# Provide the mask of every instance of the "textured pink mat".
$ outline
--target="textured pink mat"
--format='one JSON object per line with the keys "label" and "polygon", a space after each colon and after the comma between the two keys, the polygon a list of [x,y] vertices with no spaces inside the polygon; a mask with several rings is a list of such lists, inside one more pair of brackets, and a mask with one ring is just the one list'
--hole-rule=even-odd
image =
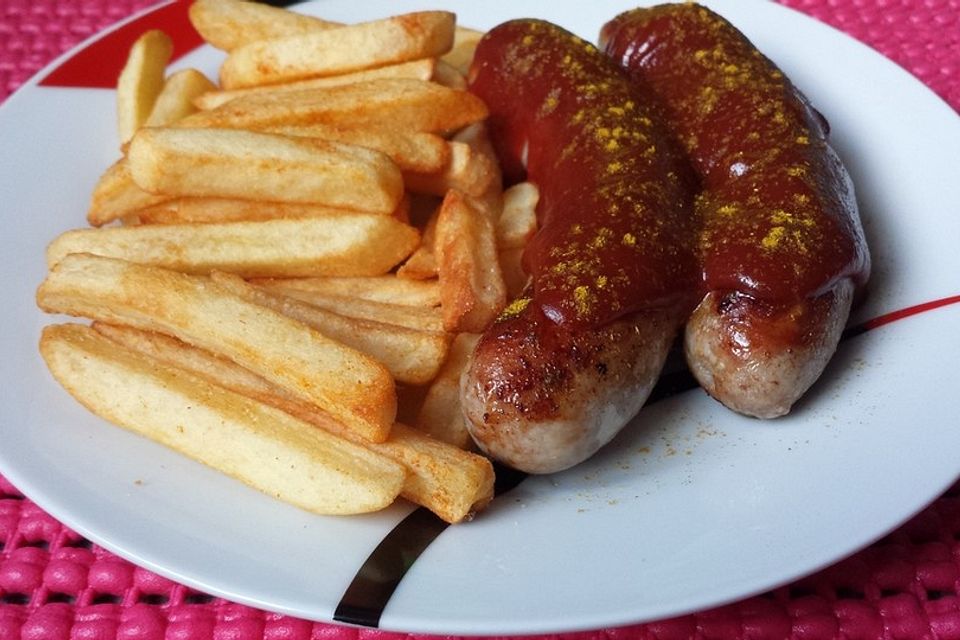
{"label": "textured pink mat", "polygon": [[[310,622],[253,609],[202,594],[141,569],[86,541],[37,507],[0,476],[0,640],[307,640],[400,639],[405,635]],[[828,569],[770,593],[719,608],[653,624],[559,636],[565,640],[627,639],[831,638],[960,640],[960,487],[956,486],[906,525],[879,542]],[[827,22],[868,44],[916,75],[955,109],[960,110],[960,0],[782,0],[787,5]],[[52,59],[87,36],[150,4],[147,0],[0,0],[0,102]]]}

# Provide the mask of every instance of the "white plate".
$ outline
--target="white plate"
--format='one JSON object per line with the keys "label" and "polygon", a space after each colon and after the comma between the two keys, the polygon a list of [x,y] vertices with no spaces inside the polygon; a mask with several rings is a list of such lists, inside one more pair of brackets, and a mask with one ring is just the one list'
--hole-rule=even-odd
{"label": "white plate", "polygon": [[[696,390],[650,406],[637,423],[590,462],[561,475],[527,480],[474,522],[446,529],[412,566],[381,617],[382,628],[420,632],[506,634],[601,628],[685,613],[755,594],[832,563],[890,531],[941,493],[960,473],[960,396],[952,382],[960,349],[960,305],[951,305],[888,325],[846,342],[813,393],[786,419],[763,423],[734,416]],[[0,352],[0,471],[44,508],[80,532],[134,562],[200,589],[254,606],[329,621],[346,586],[376,543],[411,509],[402,505],[366,518],[322,518],[299,512],[91,416],[52,381],[35,350],[39,329],[52,320],[35,310],[32,294],[45,273],[43,246],[60,231],[84,225],[85,206],[98,174],[116,157],[112,91],[40,87],[33,80],[0,109],[0,200],[2,204]],[[856,181],[875,266],[869,299],[855,314],[857,321],[960,292],[960,175],[960,123],[955,113],[904,71],[871,50],[833,30],[771,2],[711,1],[785,69],[833,123],[834,142]],[[302,10],[353,22],[431,5],[455,8],[465,25],[487,28],[509,17],[545,16],[592,40],[605,20],[631,5],[630,0],[577,3],[514,0],[509,3],[332,0],[303,6]],[[221,55],[206,47],[176,63],[214,73]]]}

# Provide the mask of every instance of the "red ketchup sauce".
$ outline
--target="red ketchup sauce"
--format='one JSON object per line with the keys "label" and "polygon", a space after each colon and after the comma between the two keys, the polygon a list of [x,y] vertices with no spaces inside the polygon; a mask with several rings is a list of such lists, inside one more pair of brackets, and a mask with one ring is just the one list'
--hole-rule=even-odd
{"label": "red ketchup sauce", "polygon": [[849,277],[861,285],[869,276],[870,260],[849,176],[827,141],[827,123],[772,62],[763,56],[735,27],[715,13],[692,3],[633,10],[619,16],[604,27],[600,41],[606,52],[658,98],[669,127],[678,135],[704,187],[696,202],[700,227],[698,246],[704,290],[736,291],[767,301],[786,303],[811,298],[830,289],[838,280]]}
{"label": "red ketchup sauce", "polygon": [[552,24],[536,20],[516,20],[491,29],[478,46],[469,78],[470,89],[485,101],[490,111],[488,123],[508,184],[527,178],[538,185],[541,194],[538,210],[539,229],[524,253],[524,266],[533,279],[531,293],[507,309],[516,313],[532,302],[551,320],[560,324],[599,326],[646,307],[690,303],[700,281],[692,200],[697,183],[679,145],[661,125],[662,116],[653,111],[653,103],[619,66],[589,43]]}

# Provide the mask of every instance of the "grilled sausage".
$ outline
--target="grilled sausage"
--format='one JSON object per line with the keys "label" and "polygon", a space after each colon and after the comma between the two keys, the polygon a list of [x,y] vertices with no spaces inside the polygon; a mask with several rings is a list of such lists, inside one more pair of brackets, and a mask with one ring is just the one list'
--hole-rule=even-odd
{"label": "grilled sausage", "polygon": [[531,473],[548,473],[568,468],[588,458],[622,429],[639,412],[655,384],[683,317],[675,308],[650,309],[598,327],[578,328],[556,324],[532,305],[525,312],[503,318],[479,341],[469,373],[464,377],[461,399],[472,437],[482,449],[509,466]]}
{"label": "grilled sausage", "polygon": [[691,2],[638,9],[621,14],[602,28],[600,46],[658,100],[669,125],[680,139],[703,186],[695,204],[700,225],[698,248],[704,297],[685,328],[685,348],[690,368],[702,386],[725,405],[744,414],[766,418],[783,415],[820,375],[834,351],[849,314],[853,294],[869,277],[870,261],[849,175],[828,143],[828,124],[776,66],[759,52],[740,31],[716,13]]}
{"label": "grilled sausage", "polygon": [[695,179],[679,147],[649,108],[650,101],[616,64],[587,42],[554,25],[539,20],[517,20],[493,28],[479,44],[469,76],[470,89],[484,100],[490,111],[488,122],[507,183],[527,179],[539,185],[538,231],[524,252],[523,263],[532,285],[480,339],[472,363],[462,378],[462,399],[469,430],[480,449],[515,468],[532,473],[556,472],[586,459],[630,421],[643,404],[659,374],[671,344],[694,305],[699,273],[695,259],[692,208]]}

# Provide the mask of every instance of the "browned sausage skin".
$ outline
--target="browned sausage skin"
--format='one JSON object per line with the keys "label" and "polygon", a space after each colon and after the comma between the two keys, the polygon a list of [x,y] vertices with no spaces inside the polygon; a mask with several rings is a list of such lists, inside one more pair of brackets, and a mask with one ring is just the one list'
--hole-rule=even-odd
{"label": "browned sausage skin", "polygon": [[685,349],[688,365],[702,387],[732,410],[758,418],[773,418],[786,414],[822,373],[835,350],[850,311],[854,288],[850,279],[844,279],[829,291],[812,299],[785,305],[769,305],[758,299],[741,294],[712,292],[706,295],[687,323],[685,335]]}
{"label": "browned sausage skin", "polygon": [[819,376],[835,349],[850,309],[853,290],[867,282],[870,260],[848,174],[827,140],[827,123],[775,65],[765,57],[729,22],[703,6],[687,2],[625,12],[603,27],[600,45],[660,102],[670,128],[679,136],[703,184],[696,206],[700,222],[699,255],[706,295],[686,326],[685,345],[690,368],[705,389],[730,408],[749,415],[767,418],[784,414]]}
{"label": "browned sausage skin", "polygon": [[675,309],[650,309],[599,327],[575,330],[559,326],[534,309],[499,321],[495,332],[487,333],[479,342],[469,374],[464,378],[461,398],[472,436],[481,447],[506,465],[531,473],[549,473],[567,468],[588,458],[618,433],[640,410],[657,380],[682,317]]}
{"label": "browned sausage skin", "polygon": [[699,273],[694,255],[692,204],[695,180],[680,149],[649,108],[649,100],[616,64],[588,43],[554,25],[539,20],[518,20],[495,27],[479,43],[469,77],[470,89],[484,100],[491,112],[487,122],[508,182],[529,179],[539,185],[538,232],[525,251],[524,264],[532,285],[482,337],[462,382],[462,400],[472,437],[485,452],[520,470],[536,473],[556,472],[586,459],[621,429],[640,409],[657,379],[669,347],[693,306]]}

